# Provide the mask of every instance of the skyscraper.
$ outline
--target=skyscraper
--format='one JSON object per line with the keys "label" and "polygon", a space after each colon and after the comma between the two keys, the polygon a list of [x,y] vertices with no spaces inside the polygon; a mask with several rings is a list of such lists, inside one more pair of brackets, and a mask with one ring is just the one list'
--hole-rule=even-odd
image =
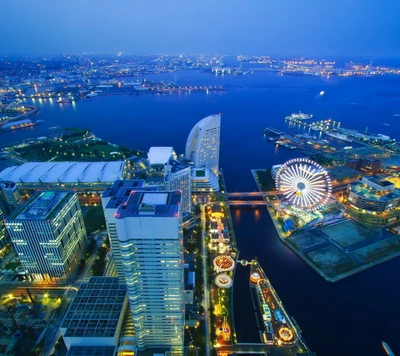
{"label": "skyscraper", "polygon": [[[181,222],[181,192],[148,191],[141,188],[122,192],[124,197],[114,215],[115,231],[120,247],[120,256],[128,292],[128,296],[138,345],[139,349],[152,348],[169,348],[180,355],[183,351],[184,311],[183,292],[184,288],[183,259],[183,240]],[[111,204],[111,199],[107,206]]]}
{"label": "skyscraper", "polygon": [[164,180],[165,186],[165,190],[168,191],[180,190],[182,194],[181,203],[181,212],[191,212],[191,166],[173,159],[170,159],[165,165],[165,176]]}
{"label": "skyscraper", "polygon": [[209,116],[199,121],[192,129],[187,139],[185,155],[187,159],[193,162],[195,168],[207,168],[217,175],[219,168],[220,131],[221,119],[221,114]]}
{"label": "skyscraper", "polygon": [[76,268],[80,260],[84,255],[87,242],[87,237],[80,206],[75,192],[48,191],[35,193],[29,200],[10,215],[5,222],[6,227],[24,270],[34,279],[64,278]]}
{"label": "skyscraper", "polygon": [[[122,262],[120,245],[118,239],[116,228],[116,213],[120,205],[124,203],[132,190],[142,188],[144,184],[144,180],[116,180],[113,185],[105,190],[102,195],[101,200],[108,232],[112,256],[112,262],[114,266],[111,274],[115,274],[118,276],[120,284],[126,284],[124,271]],[[148,187],[147,190],[157,189],[152,187]]]}

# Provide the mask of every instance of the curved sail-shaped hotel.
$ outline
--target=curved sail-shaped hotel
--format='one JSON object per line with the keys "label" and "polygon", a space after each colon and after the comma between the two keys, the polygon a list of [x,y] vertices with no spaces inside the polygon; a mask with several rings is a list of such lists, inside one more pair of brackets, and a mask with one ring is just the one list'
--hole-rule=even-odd
{"label": "curved sail-shaped hotel", "polygon": [[209,168],[214,174],[218,174],[219,162],[220,130],[221,120],[221,114],[211,115],[198,122],[192,129],[188,137],[186,145],[186,158],[190,160],[194,163],[194,168]]}
{"label": "curved sail-shaped hotel", "polygon": [[192,129],[188,137],[186,145],[186,150],[185,154],[187,159],[193,162],[192,177],[192,192],[210,192],[219,190],[218,174],[219,168],[220,133],[221,115],[216,115],[211,115],[198,122]]}

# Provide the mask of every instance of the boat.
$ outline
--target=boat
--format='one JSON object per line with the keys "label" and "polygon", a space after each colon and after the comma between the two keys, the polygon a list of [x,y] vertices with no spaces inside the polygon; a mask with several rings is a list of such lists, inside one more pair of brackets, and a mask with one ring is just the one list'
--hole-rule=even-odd
{"label": "boat", "polygon": [[319,127],[313,126],[312,125],[311,130],[316,131],[321,131],[323,130]]}
{"label": "boat", "polygon": [[264,129],[263,133],[267,135],[272,134],[270,133],[277,135],[281,135],[284,133],[280,131],[273,128],[268,127]]}
{"label": "boat", "polygon": [[289,146],[290,147],[288,148],[292,150],[298,148],[295,146]]}
{"label": "boat", "polygon": [[325,132],[325,134],[329,136],[337,139],[340,140],[347,142],[353,142],[353,140],[346,135],[334,132]]}
{"label": "boat", "polygon": [[24,120],[11,121],[6,123],[1,126],[1,130],[4,131],[9,131],[13,130],[18,129],[29,127],[36,125],[36,123],[31,121],[30,119],[22,119]]}
{"label": "boat", "polygon": [[299,113],[294,113],[289,116],[285,117],[285,120],[294,121],[292,122],[297,122],[310,119],[314,116],[311,114],[306,114],[299,111]]}
{"label": "boat", "polygon": [[71,99],[60,97],[57,101],[57,103],[71,103],[72,101]]}
{"label": "boat", "polygon": [[92,92],[86,95],[88,97],[86,98],[91,98],[97,96],[98,96],[98,94],[94,92]]}

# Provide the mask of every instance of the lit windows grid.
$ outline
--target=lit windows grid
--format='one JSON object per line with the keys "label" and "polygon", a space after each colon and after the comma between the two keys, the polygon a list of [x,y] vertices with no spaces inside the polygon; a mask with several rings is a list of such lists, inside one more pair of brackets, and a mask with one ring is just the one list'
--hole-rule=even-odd
{"label": "lit windows grid", "polygon": [[150,239],[135,238],[133,237],[126,241],[120,243],[122,263],[124,268],[128,293],[135,329],[135,333],[140,348],[157,346],[178,348],[182,347],[183,341],[184,310],[183,293],[184,286],[183,263],[183,242],[181,228],[176,228],[177,236],[174,240],[156,236]]}
{"label": "lit windows grid", "polygon": [[[77,264],[83,255],[87,241],[86,232],[83,223],[83,218],[77,200],[76,193],[68,199],[62,208],[57,211],[54,211],[55,215],[52,220],[47,220],[39,219],[35,220],[21,219],[23,220],[16,219],[5,222],[9,233],[24,270],[31,274],[41,274],[53,277],[61,277],[66,275],[73,267],[72,263]],[[64,222],[60,231],[60,221]],[[67,237],[64,241],[62,237]]]}

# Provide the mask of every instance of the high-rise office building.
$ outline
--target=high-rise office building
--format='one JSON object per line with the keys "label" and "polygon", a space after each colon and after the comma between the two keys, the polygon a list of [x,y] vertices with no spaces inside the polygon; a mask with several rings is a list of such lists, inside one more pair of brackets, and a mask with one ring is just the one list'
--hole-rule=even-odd
{"label": "high-rise office building", "polygon": [[[116,180],[114,184],[103,192],[101,199],[110,243],[113,267],[110,270],[110,275],[116,275],[122,285],[126,283],[122,262],[120,245],[118,240],[116,228],[116,213],[120,205],[124,203],[132,190],[136,189],[140,189],[144,186],[145,180]],[[151,187],[143,188],[144,189],[151,190],[156,188]]]}
{"label": "high-rise office building", "polygon": [[217,175],[219,168],[220,133],[221,118],[221,114],[209,116],[199,121],[192,129],[187,139],[185,155],[187,159],[193,162],[195,168],[207,168]]}
{"label": "high-rise office building", "polygon": [[[114,214],[115,231],[120,247],[120,257],[123,269],[138,347],[142,349],[151,348],[167,348],[178,354],[183,354],[184,312],[184,302],[183,295],[184,287],[183,244],[181,212],[180,208],[181,192],[148,191],[143,188],[136,189],[120,190],[119,194],[124,196]],[[112,197],[105,210],[110,209],[111,214]]]}
{"label": "high-rise office building", "polygon": [[18,208],[6,219],[5,224],[13,244],[24,270],[34,279],[43,280],[41,279],[64,278],[75,269],[84,255],[87,243],[87,235],[79,203],[76,194],[72,192],[52,191],[35,193],[27,202]]}
{"label": "high-rise office building", "polygon": [[191,212],[191,166],[173,159],[170,159],[165,165],[165,170],[164,187],[166,191],[180,190],[182,194],[181,203],[181,212]]}

